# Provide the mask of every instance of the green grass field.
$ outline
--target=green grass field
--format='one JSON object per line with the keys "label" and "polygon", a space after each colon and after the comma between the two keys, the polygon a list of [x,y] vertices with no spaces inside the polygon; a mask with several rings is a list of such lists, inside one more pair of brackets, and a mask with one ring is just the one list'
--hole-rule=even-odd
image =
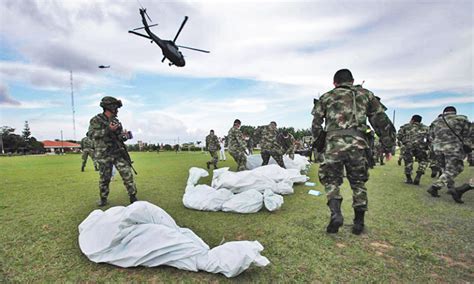
{"label": "green grass field", "polygon": [[[259,240],[265,248],[264,254],[272,263],[264,268],[253,267],[232,280],[254,282],[474,282],[474,192],[468,192],[464,197],[465,204],[456,204],[443,190],[442,197],[437,199],[429,197],[426,190],[432,179],[425,175],[419,187],[404,184],[403,169],[393,160],[370,171],[371,177],[367,185],[369,192],[369,210],[366,220],[366,232],[359,237],[350,233],[353,215],[350,190],[347,183],[343,184],[345,224],[337,235],[327,235],[325,229],[329,216],[325,196],[316,197],[307,194],[309,189],[324,190],[317,180],[317,166],[313,166],[310,173],[311,181],[316,181],[318,185],[312,188],[299,185],[295,187],[295,194],[287,196],[281,210],[271,213],[264,210],[255,214],[243,215],[219,212],[202,212],[183,208],[182,198],[190,166],[204,167],[209,155],[201,153],[132,153],[138,175],[136,179],[139,199],[156,204],[168,212],[181,227],[188,227],[212,247],[218,245],[224,237],[226,241],[241,240]],[[98,198],[98,173],[94,171],[90,160],[85,172],[80,172],[81,159],[79,155],[59,156],[29,156],[0,158],[0,176],[2,183],[0,190],[0,282],[162,282],[224,282],[229,281],[226,277],[203,272],[194,273],[167,267],[123,269],[106,264],[97,264],[90,261],[82,254],[78,246],[78,226],[96,206]],[[128,205],[128,197],[120,178],[111,182],[110,206]],[[464,182],[474,175],[474,169],[467,167],[457,181]],[[235,171],[235,163],[229,159],[219,166],[229,166]],[[210,176],[200,181],[210,183]]]}

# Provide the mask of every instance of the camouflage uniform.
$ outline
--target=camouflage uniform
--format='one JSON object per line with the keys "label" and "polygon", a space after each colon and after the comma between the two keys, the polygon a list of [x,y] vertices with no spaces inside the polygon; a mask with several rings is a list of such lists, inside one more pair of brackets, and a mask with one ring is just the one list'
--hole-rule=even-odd
{"label": "camouflage uniform", "polygon": [[[444,165],[443,171],[441,175],[431,186],[428,191],[432,196],[437,197],[439,196],[437,191],[446,185],[449,190],[453,190],[455,183],[454,179],[464,170],[463,160],[466,155],[463,150],[462,143],[448,127],[442,116],[435,119],[430,126],[429,130],[430,140],[432,143],[434,152],[438,159],[442,161]],[[444,117],[449,125],[465,142],[467,144],[471,143],[469,135],[470,131],[470,123],[466,116],[458,115],[452,111],[445,111]]]}
{"label": "camouflage uniform", "polygon": [[407,180],[410,175],[410,181],[413,168],[413,157],[415,157],[417,162],[418,162],[417,177],[423,175],[428,164],[428,157],[427,153],[428,147],[428,132],[429,130],[427,126],[419,122],[410,122],[410,123],[403,125],[398,132],[397,139],[402,143],[404,147],[403,158],[405,166],[405,175],[407,175]]}
{"label": "camouflage uniform", "polygon": [[95,170],[98,170],[97,164],[95,160],[94,153],[94,148],[93,141],[87,137],[85,137],[81,140],[82,158],[83,162],[82,163],[82,171],[84,171],[87,161],[88,157],[90,156],[90,157],[93,162]]}
{"label": "camouflage uniform", "polygon": [[294,160],[295,150],[295,140],[292,134],[288,133],[288,135],[285,139],[285,137],[283,134],[279,134],[278,139],[279,143],[281,146],[283,150],[283,155],[287,154],[288,155],[290,159]]}
{"label": "camouflage uniform", "polygon": [[229,131],[227,136],[228,144],[228,149],[230,154],[234,159],[237,164],[237,171],[241,171],[246,170],[246,161],[247,161],[245,152],[246,148],[246,144],[241,131],[236,127],[232,127]]}
{"label": "camouflage uniform", "polygon": [[[99,168],[100,173],[99,186],[101,200],[106,200],[109,194],[109,186],[112,175],[112,169],[114,165],[122,177],[124,186],[125,186],[131,199],[135,197],[137,190],[134,181],[130,163],[124,158],[123,151],[119,145],[119,141],[125,141],[127,138],[122,135],[123,130],[121,125],[117,118],[109,119],[104,113],[100,113],[90,120],[88,135],[94,142],[95,148],[95,155]],[[112,122],[120,125],[115,131],[112,131],[108,125]]]}
{"label": "camouflage uniform", "polygon": [[376,140],[374,144],[374,163],[378,162],[381,164],[379,165],[384,165],[384,157],[383,146],[380,142],[379,140]]}
{"label": "camouflage uniform", "polygon": [[207,162],[208,169],[210,164],[213,164],[215,169],[217,169],[218,156],[217,153],[220,149],[220,144],[218,138],[215,134],[209,134],[206,138],[206,147],[208,150],[210,154],[212,159],[211,160]]}
{"label": "camouflage uniform", "polygon": [[261,138],[260,142],[262,162],[262,166],[267,165],[271,156],[274,159],[280,167],[285,168],[282,156],[283,150],[281,146],[277,140],[278,133],[277,129],[270,124],[264,127],[258,128],[257,131],[261,129]]}
{"label": "camouflage uniform", "polygon": [[359,85],[354,86],[349,83],[343,83],[334,89],[322,95],[315,104],[312,113],[313,117],[312,128],[313,136],[316,140],[323,130],[322,125],[324,119],[327,134],[324,160],[321,164],[319,172],[319,180],[324,185],[328,200],[335,199],[342,199],[339,188],[343,181],[343,173],[344,167],[353,192],[353,207],[366,212],[368,203],[367,192],[365,185],[369,177],[367,159],[365,149],[369,148],[365,133],[369,128],[366,124],[367,117],[379,138],[386,152],[391,150],[395,142],[395,131],[381,104],[375,97],[373,93]]}

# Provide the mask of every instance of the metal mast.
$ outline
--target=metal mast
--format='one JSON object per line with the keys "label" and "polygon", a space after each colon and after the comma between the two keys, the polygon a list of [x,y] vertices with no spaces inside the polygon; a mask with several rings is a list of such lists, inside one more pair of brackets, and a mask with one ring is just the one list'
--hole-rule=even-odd
{"label": "metal mast", "polygon": [[75,118],[75,109],[74,100],[73,83],[73,74],[71,69],[70,74],[70,78],[71,96],[72,113],[73,127],[73,137],[75,141],[76,139],[76,135]]}

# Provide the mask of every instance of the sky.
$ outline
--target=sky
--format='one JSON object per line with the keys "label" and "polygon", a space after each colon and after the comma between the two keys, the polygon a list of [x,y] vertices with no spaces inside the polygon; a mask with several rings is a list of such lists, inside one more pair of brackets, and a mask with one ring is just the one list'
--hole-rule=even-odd
{"label": "sky", "polygon": [[[99,105],[102,96],[115,96],[123,101],[119,117],[125,129],[133,131],[134,139],[128,142],[169,143],[202,141],[212,128],[219,137],[225,135],[237,117],[245,125],[263,125],[275,120],[281,127],[310,128],[312,119],[311,112],[313,100],[333,88],[332,79],[337,70],[348,67],[352,72],[356,82],[380,96],[390,118],[396,113],[395,124],[397,129],[415,114],[422,115],[427,126],[449,104],[472,120],[474,116],[473,29],[474,4],[471,0],[443,1],[214,1],[140,1],[156,25],[152,31],[163,39],[173,39],[185,15],[190,18],[177,40],[177,44],[210,50],[209,54],[182,49],[187,65],[181,68],[161,63],[162,53],[158,46],[148,40],[128,33],[130,29],[141,27],[138,1],[126,0],[75,1],[25,0],[0,0],[0,124],[14,127],[19,134],[27,120],[33,136],[40,140],[59,139],[62,131],[64,139],[80,139],[85,136],[90,118],[102,111]],[[73,85],[75,112],[75,128],[74,132],[71,93],[71,71]],[[99,69],[98,65],[110,65],[110,69]]]}

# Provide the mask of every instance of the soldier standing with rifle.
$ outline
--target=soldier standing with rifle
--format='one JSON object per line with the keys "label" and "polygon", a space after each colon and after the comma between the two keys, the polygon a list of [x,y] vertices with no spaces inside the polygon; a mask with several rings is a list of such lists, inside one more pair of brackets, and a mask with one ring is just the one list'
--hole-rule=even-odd
{"label": "soldier standing with rifle", "polygon": [[132,169],[136,173],[134,169],[124,141],[132,138],[131,132],[124,131],[121,124],[117,118],[118,108],[122,107],[122,102],[113,97],[107,96],[102,98],[100,105],[103,109],[103,113],[98,114],[90,120],[88,135],[94,142],[96,160],[99,165],[100,177],[99,183],[100,199],[97,206],[106,206],[109,192],[109,186],[112,175],[112,169],[114,165],[120,174],[122,178],[129,195],[130,203],[137,201],[136,195],[137,191],[133,178]]}
{"label": "soldier standing with rifle", "polygon": [[[369,128],[366,123],[367,117],[381,142],[388,159],[395,143],[395,128],[385,113],[382,105],[372,92],[359,85],[353,85],[354,80],[351,73],[348,69],[343,69],[336,72],[334,76],[334,89],[324,94],[315,103],[312,112],[313,117],[312,132],[318,150],[324,150],[324,160],[319,169],[319,178],[325,189],[331,214],[330,220],[326,229],[327,233],[336,233],[343,224],[343,218],[341,210],[342,197],[340,193],[340,187],[343,181],[344,168],[352,190],[352,205],[355,215],[352,233],[357,235],[361,234],[364,228],[364,216],[368,208],[367,189],[365,185],[369,178],[367,158],[365,150],[369,147],[366,136],[366,132]],[[321,125],[325,123],[324,129]]]}

